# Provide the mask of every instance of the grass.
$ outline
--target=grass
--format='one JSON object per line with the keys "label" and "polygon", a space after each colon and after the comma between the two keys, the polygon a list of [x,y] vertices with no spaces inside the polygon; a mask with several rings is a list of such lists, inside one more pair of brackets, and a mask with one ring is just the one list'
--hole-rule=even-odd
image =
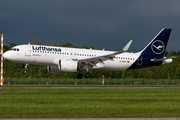
{"label": "grass", "polygon": [[98,117],[131,117],[180,117],[180,101],[179,103],[180,97],[180,89],[176,88],[146,89],[33,89],[15,88],[5,89],[1,88],[0,91],[0,118],[49,118],[53,117],[70,118],[80,118],[87,117],[85,118]]}

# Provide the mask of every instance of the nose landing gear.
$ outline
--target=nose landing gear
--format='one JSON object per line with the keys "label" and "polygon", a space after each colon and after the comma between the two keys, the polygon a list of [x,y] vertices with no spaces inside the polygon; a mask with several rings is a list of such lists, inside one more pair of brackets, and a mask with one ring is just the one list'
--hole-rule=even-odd
{"label": "nose landing gear", "polygon": [[25,75],[27,72],[27,70],[28,64],[25,65],[25,70],[23,72]]}

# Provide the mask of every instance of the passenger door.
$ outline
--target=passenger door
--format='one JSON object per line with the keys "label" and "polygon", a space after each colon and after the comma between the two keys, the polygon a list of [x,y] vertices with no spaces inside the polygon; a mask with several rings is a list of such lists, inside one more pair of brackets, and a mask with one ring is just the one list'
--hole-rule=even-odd
{"label": "passenger door", "polygon": [[31,46],[26,46],[25,49],[25,56],[26,56],[30,57],[31,55]]}

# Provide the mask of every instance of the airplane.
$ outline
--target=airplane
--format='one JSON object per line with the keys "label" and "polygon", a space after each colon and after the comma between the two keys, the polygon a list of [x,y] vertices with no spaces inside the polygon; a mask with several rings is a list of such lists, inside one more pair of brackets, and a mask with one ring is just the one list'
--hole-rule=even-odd
{"label": "airplane", "polygon": [[3,54],[4,58],[10,61],[21,63],[26,63],[25,68],[24,73],[27,73],[27,65],[29,64],[42,65],[47,65],[48,67],[48,72],[53,73],[77,72],[78,72],[77,77],[79,80],[83,77],[82,73],[81,75],[80,69],[85,69],[86,71],[85,75],[84,75],[85,78],[90,78],[91,74],[89,73],[89,69],[96,69],[105,70],[120,71],[136,69],[167,64],[172,62],[174,57],[167,58],[163,56],[165,52],[166,47],[171,31],[171,29],[169,29],[163,28],[150,42],[144,49],[139,52],[135,53],[126,52],[131,44],[132,40],[129,41],[121,51],[111,51],[101,50],[85,49],[75,48],[59,47],[39,45],[30,45],[32,44],[20,45],[16,46],[11,49]]}

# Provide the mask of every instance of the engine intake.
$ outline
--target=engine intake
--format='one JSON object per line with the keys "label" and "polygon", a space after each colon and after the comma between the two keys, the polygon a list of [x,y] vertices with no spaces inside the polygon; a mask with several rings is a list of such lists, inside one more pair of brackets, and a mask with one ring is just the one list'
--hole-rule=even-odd
{"label": "engine intake", "polygon": [[61,69],[60,68],[61,71],[70,72],[76,72],[77,70],[78,65],[77,67],[77,61],[67,60],[59,60],[59,64]]}

